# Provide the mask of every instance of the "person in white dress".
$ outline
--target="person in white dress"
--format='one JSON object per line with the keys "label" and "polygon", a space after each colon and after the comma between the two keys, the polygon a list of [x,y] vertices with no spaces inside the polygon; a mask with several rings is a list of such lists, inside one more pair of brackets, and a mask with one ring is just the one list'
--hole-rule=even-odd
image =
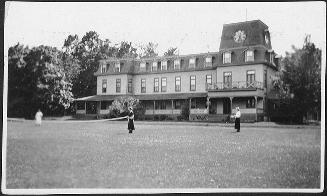
{"label": "person in white dress", "polygon": [[232,116],[235,118],[235,127],[234,128],[238,131],[236,132],[240,132],[240,121],[241,113],[239,107],[236,107],[236,114]]}
{"label": "person in white dress", "polygon": [[39,126],[41,126],[42,122],[43,113],[42,113],[40,109],[39,109],[37,113],[35,115],[35,124]]}

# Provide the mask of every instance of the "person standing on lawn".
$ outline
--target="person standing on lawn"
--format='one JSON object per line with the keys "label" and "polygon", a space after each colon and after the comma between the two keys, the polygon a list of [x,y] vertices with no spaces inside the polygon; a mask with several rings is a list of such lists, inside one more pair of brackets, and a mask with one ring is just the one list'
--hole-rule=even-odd
{"label": "person standing on lawn", "polygon": [[129,113],[127,117],[128,119],[128,128],[130,134],[131,132],[132,134],[133,130],[135,130],[134,123],[134,115],[132,107],[129,107]]}
{"label": "person standing on lawn", "polygon": [[43,113],[42,113],[40,109],[38,109],[38,111],[35,115],[35,124],[39,126],[41,126],[42,122]]}
{"label": "person standing on lawn", "polygon": [[241,113],[239,107],[236,107],[236,113],[233,117],[235,118],[235,127],[233,128],[237,129],[237,132],[240,132],[240,121]]}

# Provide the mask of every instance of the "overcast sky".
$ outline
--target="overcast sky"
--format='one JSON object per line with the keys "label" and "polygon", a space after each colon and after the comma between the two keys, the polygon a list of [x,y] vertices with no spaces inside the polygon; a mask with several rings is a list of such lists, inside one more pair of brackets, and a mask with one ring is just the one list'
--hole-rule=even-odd
{"label": "overcast sky", "polygon": [[5,47],[7,48],[19,42],[30,47],[41,45],[48,45],[61,48],[67,35],[76,34],[81,38],[87,31],[94,30],[99,34],[101,39],[110,39],[114,44],[124,40],[130,41],[136,46],[150,42],[158,42],[158,51],[160,56],[170,47],[178,47],[181,55],[188,54],[218,51],[223,24],[259,19],[269,26],[271,37],[272,47],[279,54],[284,55],[286,51],[292,51],[290,46],[302,47],[305,34],[311,34],[311,41],[321,48],[326,46],[326,4],[322,2],[258,3],[185,3],[133,3],[129,2],[123,3],[95,3],[73,2],[68,3],[56,2],[47,3],[29,2],[6,2],[5,31]]}

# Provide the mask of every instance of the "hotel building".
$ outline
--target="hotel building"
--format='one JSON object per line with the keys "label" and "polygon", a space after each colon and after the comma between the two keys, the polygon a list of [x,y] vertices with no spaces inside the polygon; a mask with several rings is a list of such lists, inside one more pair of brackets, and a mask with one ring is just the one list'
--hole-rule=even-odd
{"label": "hotel building", "polygon": [[268,26],[259,20],[227,24],[223,26],[219,51],[206,53],[146,58],[107,59],[99,61],[99,68],[95,75],[97,79],[97,95],[76,99],[77,105],[77,114],[84,115],[107,115],[109,106],[116,97],[123,96],[132,96],[140,100],[146,109],[145,114],[149,118],[159,115],[166,115],[176,119],[181,113],[183,104],[187,103],[190,110],[189,120],[196,121],[226,121],[230,114],[235,112],[234,107],[239,106],[242,113],[242,121],[263,121],[268,115],[268,101],[275,98],[270,95],[273,90],[272,77],[278,69],[279,60],[272,49]]}

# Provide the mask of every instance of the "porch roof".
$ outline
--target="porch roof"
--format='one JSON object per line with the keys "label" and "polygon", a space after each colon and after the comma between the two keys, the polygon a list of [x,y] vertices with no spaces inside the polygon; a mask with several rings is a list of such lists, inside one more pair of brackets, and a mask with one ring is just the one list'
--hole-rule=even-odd
{"label": "porch roof", "polygon": [[165,100],[180,99],[184,99],[202,97],[206,97],[207,95],[207,93],[176,93],[172,94],[155,94],[135,95],[96,95],[85,97],[74,99],[74,101],[111,101],[118,97],[125,96],[131,96],[136,98],[140,100]]}
{"label": "porch roof", "polygon": [[94,96],[83,97],[75,99],[73,100],[76,101],[111,101],[115,99],[117,97],[122,96],[120,95],[92,95]]}

